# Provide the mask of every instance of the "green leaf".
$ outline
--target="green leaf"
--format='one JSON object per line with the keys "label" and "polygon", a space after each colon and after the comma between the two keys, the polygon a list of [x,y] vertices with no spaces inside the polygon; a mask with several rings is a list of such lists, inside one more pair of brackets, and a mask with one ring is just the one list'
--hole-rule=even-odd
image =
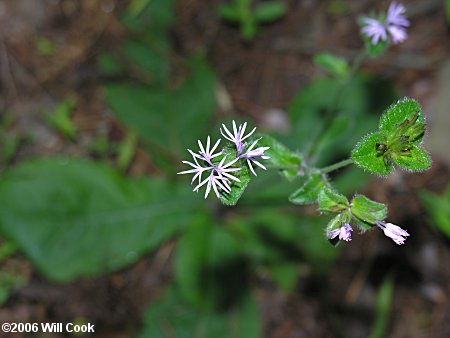
{"label": "green leaf", "polygon": [[235,6],[228,4],[221,4],[218,9],[219,14],[223,19],[231,21],[238,22],[240,21],[240,16],[238,11]]}
{"label": "green leaf", "polygon": [[310,175],[301,187],[289,196],[289,201],[294,204],[303,205],[313,204],[317,202],[319,193],[324,187],[329,185],[327,178],[323,175],[319,173],[315,173]]}
{"label": "green leaf", "polygon": [[265,22],[270,22],[280,18],[285,14],[286,10],[284,3],[276,1],[266,1],[257,6],[253,13],[256,21],[264,23]]}
{"label": "green leaf", "polygon": [[334,191],[327,187],[325,187],[320,191],[319,196],[319,210],[327,212],[339,212],[348,208],[349,207],[349,203],[346,197]]}
{"label": "green leaf", "polygon": [[[220,308],[230,306],[241,297],[248,287],[245,282],[249,271],[241,254],[242,249],[239,243],[229,230],[217,224],[210,217],[202,215],[193,220],[189,225],[187,231],[183,234],[177,247],[175,258],[175,279],[177,290],[184,299],[194,306],[205,309]],[[239,287],[240,291],[235,293],[234,287]]]}
{"label": "green leaf", "polygon": [[106,86],[106,97],[109,105],[117,117],[128,127],[137,131],[142,138],[151,144],[160,147],[166,154],[179,155],[185,152],[185,149],[194,146],[197,139],[205,134],[208,119],[212,116],[215,108],[214,90],[215,78],[210,68],[202,60],[191,60],[190,65],[192,73],[178,89],[172,90],[161,88],[128,84],[110,84]]}
{"label": "green leaf", "polygon": [[393,154],[393,158],[396,164],[401,167],[408,170],[413,171],[425,171],[431,167],[431,160],[429,156],[423,149],[416,145],[412,145],[410,150],[405,154]]}
{"label": "green leaf", "polygon": [[141,40],[133,40],[129,39],[122,46],[124,53],[128,58],[138,69],[134,71],[139,73],[140,76],[146,75],[146,79],[148,78],[150,83],[162,85],[166,84],[168,80],[170,69],[170,46],[168,40],[151,40],[148,42]]}
{"label": "green leaf", "polygon": [[352,201],[351,206],[351,211],[353,215],[358,222],[364,230],[368,230],[378,221],[382,221],[386,218],[387,214],[387,208],[385,204],[373,201],[369,199],[363,195],[355,195]]}
{"label": "green leaf", "polygon": [[166,182],[148,178],[135,180],[127,179],[106,166],[82,160],[62,158],[49,158],[24,163],[6,172],[0,183],[0,232],[23,252],[48,279],[65,282],[81,276],[97,276],[103,272],[121,268],[135,261],[141,254],[155,248],[179,231],[189,222],[202,197],[194,197],[189,190]]}
{"label": "green leaf", "polygon": [[145,315],[144,326],[138,337],[147,338],[147,337],[158,338],[185,337],[207,338],[211,337],[222,338],[259,338],[261,335],[261,315],[259,311],[258,304],[249,295],[237,306],[227,311],[220,312],[208,311],[200,311],[185,303],[181,300],[173,289],[168,288],[161,298],[152,303]]}
{"label": "green leaf", "polygon": [[346,60],[328,53],[322,53],[315,55],[314,60],[315,63],[321,66],[335,76],[342,77],[346,75],[348,71],[348,64]]}
{"label": "green leaf", "polygon": [[444,234],[450,238],[450,185],[445,194],[441,196],[436,195],[427,191],[420,192],[420,197],[423,204],[428,214],[431,218],[432,224]]}
{"label": "green leaf", "polygon": [[297,177],[298,171],[302,162],[302,158],[300,154],[292,151],[272,137],[266,134],[260,133],[251,140],[253,141],[261,137],[258,143],[259,147],[271,147],[264,153],[271,158],[268,160],[272,165],[276,167],[288,168],[290,169],[279,169],[284,177],[289,180],[292,180]]}
{"label": "green leaf", "polygon": [[202,215],[192,221],[178,243],[175,255],[174,270],[176,284],[182,296],[191,303],[199,305],[203,302],[202,273],[202,268],[207,265],[209,251],[212,227],[213,225],[210,218]]}
{"label": "green leaf", "polygon": [[415,99],[405,98],[393,104],[387,109],[385,113],[381,116],[379,126],[379,130],[383,132],[387,135],[397,130],[399,125],[412,115],[414,112],[420,113],[418,117],[417,122],[424,122],[424,118],[422,114],[422,109],[420,105]]}
{"label": "green leaf", "polygon": [[384,136],[380,133],[374,133],[366,136],[361,139],[352,151],[351,155],[351,159],[360,167],[373,173],[381,175],[388,175],[392,171],[393,167],[392,162],[389,161],[385,162],[384,157],[377,153],[377,143],[381,143],[385,141]]}

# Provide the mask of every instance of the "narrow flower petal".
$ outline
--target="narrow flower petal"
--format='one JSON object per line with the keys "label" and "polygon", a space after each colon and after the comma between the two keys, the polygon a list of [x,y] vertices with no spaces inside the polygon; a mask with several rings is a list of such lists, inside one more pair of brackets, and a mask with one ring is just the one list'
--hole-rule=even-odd
{"label": "narrow flower petal", "polygon": [[401,245],[405,243],[406,237],[409,237],[410,235],[407,231],[394,224],[377,221],[377,226],[381,228],[386,236],[392,239],[396,244]]}

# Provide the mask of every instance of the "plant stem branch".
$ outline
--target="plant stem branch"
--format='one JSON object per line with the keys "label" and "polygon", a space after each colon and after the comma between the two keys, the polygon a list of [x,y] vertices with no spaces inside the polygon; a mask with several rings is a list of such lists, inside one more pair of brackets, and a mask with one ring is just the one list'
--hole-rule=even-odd
{"label": "plant stem branch", "polygon": [[349,165],[353,163],[353,160],[351,159],[347,159],[342,161],[341,161],[326,167],[320,169],[321,172],[325,174],[336,170]]}

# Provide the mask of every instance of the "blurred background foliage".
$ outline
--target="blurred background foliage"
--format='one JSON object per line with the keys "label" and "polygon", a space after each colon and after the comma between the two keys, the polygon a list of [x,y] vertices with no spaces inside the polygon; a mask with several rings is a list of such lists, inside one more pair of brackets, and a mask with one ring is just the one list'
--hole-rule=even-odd
{"label": "blurred background foliage", "polygon": [[[229,114],[229,96],[206,43],[186,51],[174,35],[177,19],[187,2],[171,0],[133,0],[118,4],[114,10],[116,38],[100,45],[88,59],[102,90],[102,100],[113,123],[110,133],[95,132],[87,142],[83,137],[87,125],[78,118],[85,105],[83,86],[93,79],[82,80],[69,89],[50,95],[51,104],[38,109],[33,102],[26,110],[37,110],[25,132],[18,121],[25,114],[9,103],[13,86],[2,86],[3,104],[0,125],[0,262],[0,301],[8,312],[20,299],[20,292],[41,278],[50,285],[81,283],[111,275],[122,269],[126,280],[128,268],[149,259],[149,255],[168,255],[163,261],[170,271],[169,276],[145,302],[135,325],[124,336],[153,337],[268,337],[267,311],[261,285],[268,284],[269,294],[275,290],[288,297],[309,292],[318,300],[327,298],[321,286],[337,277],[341,247],[333,248],[323,235],[326,222],[313,208],[295,206],[287,199],[306,182],[291,172],[262,171],[251,183],[237,206],[226,208],[213,198],[206,199],[192,192],[187,179],[176,175],[189,148],[195,148],[197,140],[216,133],[219,123],[233,119],[249,121],[253,126],[264,121],[264,116],[236,110]],[[274,139],[261,140],[276,148],[275,138],[286,145],[286,158],[296,164],[306,161],[311,165],[321,167],[346,158],[355,142],[377,126],[380,113],[400,95],[389,76],[381,76],[375,71],[352,72],[345,59],[314,49],[315,74],[282,104],[287,109],[282,119],[290,131],[261,123]],[[233,1],[214,1],[212,20],[229,28],[229,34],[238,36],[238,43],[251,50],[264,30],[285,20],[292,1]],[[375,283],[371,317],[362,332],[363,336],[386,337],[395,282],[388,268]],[[450,232],[450,187],[442,196],[421,187],[420,196],[431,224],[441,232],[447,251]],[[362,190],[370,177],[358,168],[348,168],[333,175],[333,184],[342,192],[348,194]],[[45,31],[34,41],[39,58],[58,67],[56,59],[61,55],[58,38],[47,37]],[[334,305],[330,313],[324,313],[329,331],[323,336],[352,337],[344,327],[343,318],[339,319],[339,305]],[[347,15],[351,5],[348,1],[326,1],[325,11],[339,20],[356,20]],[[32,151],[37,139],[53,131],[62,146],[52,151]],[[363,282],[375,264],[371,255],[364,263],[356,282]],[[31,77],[45,87],[48,75],[35,72]],[[59,5],[94,11],[87,2],[79,8],[73,2],[64,1]],[[358,249],[345,263],[364,253],[365,244],[356,244]],[[379,194],[385,202],[389,186]],[[22,267],[22,260],[29,261],[32,267]],[[109,11],[110,0],[101,3]],[[296,336],[291,329],[284,337]],[[332,301],[326,300],[321,308],[326,308]],[[56,321],[49,314],[44,321]],[[147,299],[146,293],[138,298]]]}

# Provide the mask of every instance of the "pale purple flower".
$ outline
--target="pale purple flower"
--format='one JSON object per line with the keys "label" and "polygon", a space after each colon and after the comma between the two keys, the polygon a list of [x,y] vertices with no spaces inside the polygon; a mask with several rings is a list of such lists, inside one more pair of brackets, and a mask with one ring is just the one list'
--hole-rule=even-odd
{"label": "pale purple flower", "polygon": [[380,40],[385,41],[387,40],[387,33],[385,25],[375,19],[367,17],[363,17],[362,21],[365,25],[362,29],[362,33],[371,39],[372,45],[376,45]]}
{"label": "pale purple flower", "polygon": [[351,239],[351,233],[353,230],[351,226],[347,223],[340,227],[340,228],[329,231],[327,231],[327,236],[329,239],[333,239],[339,236],[339,240],[350,241]]}
{"label": "pale purple flower", "polygon": [[406,11],[405,7],[401,4],[397,4],[396,2],[392,2],[389,7],[388,10],[386,19],[386,23],[389,25],[402,26],[407,27],[411,24],[410,23],[404,15]]}
{"label": "pale purple flower", "polygon": [[258,166],[264,170],[266,170],[266,167],[256,160],[259,159],[266,160],[271,158],[263,153],[271,147],[259,147],[255,149],[253,149],[254,147],[260,139],[256,139],[250,146],[246,151],[244,154],[240,155],[240,158],[242,158],[246,159],[249,168],[252,173],[256,176],[258,176],[253,168],[252,163]]}
{"label": "pale purple flower", "polygon": [[219,163],[218,165],[211,168],[211,171],[209,177],[202,181],[195,187],[193,191],[198,191],[201,186],[207,184],[205,194],[205,199],[206,199],[212,187],[218,199],[220,197],[218,187],[225,191],[229,193],[231,190],[230,183],[230,179],[240,183],[240,179],[234,176],[229,172],[236,172],[242,169],[238,167],[229,167],[237,162],[240,158],[236,158],[230,162],[225,165],[226,155]]}
{"label": "pale purple flower", "polygon": [[210,138],[208,135],[206,145],[204,148],[200,140],[198,140],[198,143],[200,150],[199,154],[197,154],[188,149],[192,156],[202,159],[212,165],[211,159],[221,155],[222,151],[219,152],[215,154],[214,153],[221,140],[219,139],[210,150]]}
{"label": "pale purple flower", "polygon": [[236,147],[237,152],[237,156],[240,156],[245,147],[246,143],[242,141],[249,137],[255,132],[256,128],[256,127],[250,132],[246,135],[244,137],[246,126],[247,126],[247,122],[246,121],[243,125],[239,125],[239,127],[236,127],[236,124],[234,120],[232,121],[233,129],[233,133],[230,132],[224,124],[222,124],[223,130],[220,127],[220,131],[224,138],[234,143]]}
{"label": "pale purple flower", "polygon": [[410,236],[410,234],[405,230],[394,224],[377,221],[376,223],[378,227],[380,227],[383,231],[385,235],[393,240],[396,244],[401,245],[405,243],[406,237]]}
{"label": "pale purple flower", "polygon": [[396,44],[405,41],[407,38],[407,33],[406,29],[410,24],[405,15],[406,10],[404,6],[395,2],[394,2],[389,6],[385,21],[378,20],[373,18],[365,17],[361,19],[364,25],[361,30],[364,35],[371,39],[372,44],[376,45],[380,41],[387,41],[389,36],[393,43]]}
{"label": "pale purple flower", "polygon": [[[219,199],[219,188],[226,192],[231,192],[230,179],[239,182],[241,181],[230,173],[242,170],[238,167],[230,167],[240,159],[237,158],[225,164],[226,156],[224,156],[218,164],[213,163],[212,159],[220,156],[223,152],[214,153],[220,141],[219,139],[211,149],[210,146],[211,144],[209,135],[208,136],[205,148],[199,140],[198,142],[200,150],[198,154],[188,149],[194,160],[194,163],[187,161],[181,161],[184,163],[194,168],[177,173],[179,174],[194,174],[191,184],[198,178],[198,185],[192,190],[198,192],[199,188],[206,184],[205,199],[209,194],[212,188]],[[206,179],[202,180],[202,173],[210,173]],[[198,158],[205,163],[203,165],[199,163]]]}

